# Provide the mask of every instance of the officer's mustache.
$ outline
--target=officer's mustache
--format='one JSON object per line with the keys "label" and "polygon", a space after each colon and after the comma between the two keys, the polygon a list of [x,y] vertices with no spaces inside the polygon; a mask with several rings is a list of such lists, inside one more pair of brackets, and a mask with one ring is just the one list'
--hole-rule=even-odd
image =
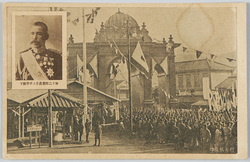
{"label": "officer's mustache", "polygon": [[30,42],[30,44],[36,44],[40,45],[41,43],[38,41],[33,40],[33,41]]}

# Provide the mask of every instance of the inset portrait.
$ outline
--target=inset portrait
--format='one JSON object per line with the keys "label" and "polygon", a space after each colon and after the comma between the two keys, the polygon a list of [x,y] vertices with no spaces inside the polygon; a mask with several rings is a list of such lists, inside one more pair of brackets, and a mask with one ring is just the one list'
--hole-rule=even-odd
{"label": "inset portrait", "polygon": [[66,22],[65,13],[61,12],[51,12],[28,12],[26,13],[22,12],[13,14],[12,27],[12,39],[13,49],[12,55],[13,59],[12,68],[12,73],[13,89],[55,89],[66,88],[66,57],[67,53],[66,48]]}

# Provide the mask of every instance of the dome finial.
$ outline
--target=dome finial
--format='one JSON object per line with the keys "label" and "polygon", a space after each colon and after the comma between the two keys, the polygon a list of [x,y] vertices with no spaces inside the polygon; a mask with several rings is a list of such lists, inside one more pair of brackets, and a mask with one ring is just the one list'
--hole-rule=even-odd
{"label": "dome finial", "polygon": [[102,21],[101,26],[102,30],[104,27],[104,23]]}
{"label": "dome finial", "polygon": [[143,26],[142,24],[143,29],[146,27],[145,22],[143,22]]}

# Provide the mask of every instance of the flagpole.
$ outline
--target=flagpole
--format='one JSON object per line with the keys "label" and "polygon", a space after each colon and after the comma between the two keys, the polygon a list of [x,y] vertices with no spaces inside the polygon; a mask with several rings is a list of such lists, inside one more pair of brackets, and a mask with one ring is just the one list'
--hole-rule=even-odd
{"label": "flagpole", "polygon": [[51,97],[51,89],[48,89],[48,107],[49,105],[48,110],[49,125],[49,147],[52,148],[53,148],[53,129],[52,120],[53,120],[52,116],[53,112],[52,112]]}
{"label": "flagpole", "polygon": [[85,107],[84,108],[84,113],[82,125],[83,123],[83,126],[87,118],[87,110],[88,106],[87,97],[87,90],[86,75],[87,70],[86,67],[86,58],[87,60],[86,54],[87,56],[86,51],[86,47],[85,32],[85,19],[84,8],[82,8],[82,21],[83,25],[82,30],[83,28],[83,44],[82,42],[83,50],[83,77],[83,103]]}
{"label": "flagpole", "polygon": [[129,30],[129,22],[127,19],[127,37],[128,53],[128,76],[129,92],[129,98],[130,114],[130,124],[131,134],[133,130],[133,114],[132,110],[133,112],[132,107],[132,94],[131,79],[131,61],[130,46]]}

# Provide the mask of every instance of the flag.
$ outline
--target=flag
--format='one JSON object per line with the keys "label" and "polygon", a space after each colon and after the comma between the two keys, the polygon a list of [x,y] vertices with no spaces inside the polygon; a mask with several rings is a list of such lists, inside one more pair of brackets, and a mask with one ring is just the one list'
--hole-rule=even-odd
{"label": "flag", "polygon": [[232,84],[232,104],[235,109],[237,106],[236,101],[236,97],[234,85],[234,81]]}
{"label": "flag", "polygon": [[155,67],[157,64],[157,63],[153,58],[152,61],[152,80],[151,84],[152,82],[152,87],[154,87],[158,86],[158,74],[155,69]]}
{"label": "flag", "polygon": [[95,16],[97,16],[98,12],[100,9],[100,7],[98,7],[94,10],[95,9],[92,9],[92,13],[84,15],[87,17],[87,23],[93,23],[94,21]]}
{"label": "flag", "polygon": [[98,12],[101,8],[100,7],[96,7],[96,9],[94,10],[96,17],[98,13]]}
{"label": "flag", "polygon": [[87,18],[87,23],[93,23],[94,21],[94,12],[92,8],[92,13],[88,14],[86,14]]}
{"label": "flag", "polygon": [[140,45],[139,40],[137,44],[137,45],[132,55],[132,58],[137,62],[148,72],[149,72],[149,68],[147,64],[146,60]]}
{"label": "flag", "polygon": [[196,51],[196,55],[197,59],[201,56],[202,52],[200,51]]}
{"label": "flag", "polygon": [[168,68],[168,57],[167,55],[163,61],[162,61],[160,65],[163,69],[166,75],[170,74],[169,73]]}
{"label": "flag", "polygon": [[188,49],[185,47],[183,47],[183,53]]}
{"label": "flag", "polygon": [[122,75],[121,76],[124,80],[128,81],[128,72],[127,68],[128,70],[127,63],[127,62],[125,58],[123,56],[121,59],[121,62],[117,68],[118,69],[120,73],[118,73]]}
{"label": "flag", "polygon": [[79,18],[77,18],[71,22],[74,23],[72,24],[77,25],[79,22]]}
{"label": "flag", "polygon": [[114,63],[111,65],[110,74],[111,75],[110,78],[113,79],[116,77],[116,76],[118,72],[117,68],[119,67],[119,63]]}
{"label": "flag", "polygon": [[214,54],[210,54],[210,58],[212,62],[214,62],[216,57]]}
{"label": "flag", "polygon": [[210,54],[210,58],[212,61],[215,56],[214,54]]}
{"label": "flag", "polygon": [[82,81],[83,77],[83,68],[82,70],[83,66],[83,63],[78,54],[77,55],[77,78],[79,78],[79,81]]}
{"label": "flag", "polygon": [[98,77],[98,66],[97,55],[97,53],[89,64],[93,70],[96,75],[97,79]]}
{"label": "flag", "polygon": [[229,62],[236,61],[236,60],[231,58],[227,58],[227,59]]}
{"label": "flag", "polygon": [[229,114],[228,110],[226,108],[224,112],[223,111],[224,119],[227,121],[231,121],[231,116]]}
{"label": "flag", "polygon": [[213,110],[212,107],[212,102],[213,96],[210,90],[208,97],[209,109],[210,111]]}

